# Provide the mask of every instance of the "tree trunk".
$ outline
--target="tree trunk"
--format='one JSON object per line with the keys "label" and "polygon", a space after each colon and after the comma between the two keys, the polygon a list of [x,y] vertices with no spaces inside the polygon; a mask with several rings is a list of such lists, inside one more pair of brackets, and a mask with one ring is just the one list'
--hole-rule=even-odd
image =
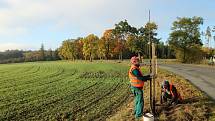
{"label": "tree trunk", "polygon": [[90,52],[90,62],[92,62],[92,54]]}
{"label": "tree trunk", "polygon": [[140,53],[138,51],[138,57],[140,61],[141,64],[142,62],[142,61]]}
{"label": "tree trunk", "polygon": [[110,59],[109,58],[110,46],[109,48],[110,45],[108,43],[108,47],[106,55],[106,60]]}
{"label": "tree trunk", "polygon": [[186,52],[185,53],[186,50],[184,48],[184,53],[183,62],[187,62],[185,61],[186,59],[186,54],[185,56]]}
{"label": "tree trunk", "polygon": [[[144,54],[145,52],[145,57],[148,58],[148,48],[146,43],[145,45],[145,50]],[[144,55],[143,54],[143,56],[144,56]]]}
{"label": "tree trunk", "polygon": [[92,62],[92,57],[90,55],[90,62]]}
{"label": "tree trunk", "polygon": [[150,51],[151,53],[150,49],[150,45],[147,44],[147,50],[148,54],[147,55],[148,59],[152,58],[150,56]]}
{"label": "tree trunk", "polygon": [[120,56],[121,54],[121,61],[123,61],[123,53],[122,50]]}

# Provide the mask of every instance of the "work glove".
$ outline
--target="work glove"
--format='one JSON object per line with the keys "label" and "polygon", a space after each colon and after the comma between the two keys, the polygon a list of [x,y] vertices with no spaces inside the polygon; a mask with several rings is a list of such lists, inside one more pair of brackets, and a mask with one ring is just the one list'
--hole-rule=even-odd
{"label": "work glove", "polygon": [[150,73],[152,74],[147,75],[148,80],[152,79],[154,76],[154,74]]}
{"label": "work glove", "polygon": [[150,74],[145,76],[147,79],[148,80],[152,79],[151,75]]}

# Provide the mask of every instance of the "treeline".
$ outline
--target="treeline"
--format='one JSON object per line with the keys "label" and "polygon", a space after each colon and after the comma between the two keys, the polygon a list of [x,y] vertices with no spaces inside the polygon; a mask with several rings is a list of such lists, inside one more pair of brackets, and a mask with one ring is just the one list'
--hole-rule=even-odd
{"label": "treeline", "polygon": [[31,51],[15,50],[7,50],[4,52],[0,52],[0,62],[1,64],[6,63],[15,63],[26,62],[43,61],[51,61],[58,60],[60,59],[58,55],[58,51],[56,50],[50,50],[52,49],[46,50],[44,49],[44,45],[42,43],[40,50],[35,51]]}
{"label": "treeline", "polygon": [[[117,59],[121,60],[125,59],[129,59],[130,57],[135,55],[141,58],[150,58],[150,49],[149,40],[155,43],[156,47],[156,54],[158,58],[165,59],[172,59],[176,58],[180,61],[184,63],[200,63],[204,59],[209,58],[215,54],[215,50],[211,47],[211,43],[212,37],[215,42],[215,26],[211,30],[209,26],[205,32],[200,32],[200,27],[203,23],[203,18],[199,17],[178,17],[177,20],[172,23],[171,32],[168,39],[166,44],[160,40],[157,36],[157,32],[158,26],[153,22],[149,22],[144,25],[140,27],[135,27],[131,25],[125,20],[115,24],[114,28],[108,29],[104,31],[101,37],[91,34],[85,37],[79,37],[75,39],[68,39],[63,41],[59,48],[55,50],[44,50],[44,45],[41,46],[40,50],[36,51],[28,51],[10,50],[4,52],[0,52],[0,63],[24,62],[35,61],[42,61],[57,60],[61,59],[66,60],[74,60],[79,59],[83,60],[106,59],[104,60],[113,59]],[[206,46],[203,46],[202,38],[200,37],[204,37],[207,41]]]}
{"label": "treeline", "polygon": [[91,34],[85,37],[80,37],[76,39],[69,39],[65,40],[59,48],[58,50],[60,58],[63,59],[70,60],[81,59],[93,61],[91,60],[96,59],[118,59],[120,60],[127,59],[134,55],[145,58],[149,58],[150,54],[149,45],[149,37],[156,45],[157,50],[156,51],[158,58],[164,58],[162,59],[171,58],[175,58],[175,54],[174,51],[169,47],[171,46],[166,45],[157,38],[157,33],[156,31],[158,27],[154,22],[148,23],[147,23],[143,26],[138,28],[131,26],[126,20],[122,21],[118,22],[120,23],[115,24],[115,27],[111,29],[105,30],[101,38],[93,34]]}
{"label": "treeline", "polygon": [[[213,37],[213,33],[215,34],[215,26],[211,30],[209,26],[205,32],[200,32],[200,26],[203,25],[203,18],[194,16],[195,17],[179,17],[172,23],[171,32],[165,45],[157,36],[157,30],[158,26],[154,22],[148,23],[138,28],[132,26],[126,21],[121,21],[115,25],[115,27],[111,29],[105,30],[101,38],[93,34],[91,34],[85,37],[80,37],[76,39],[69,39],[64,41],[58,50],[60,58],[68,60],[83,59],[92,61],[94,59],[117,59],[121,60],[129,58],[134,55],[145,58],[149,58],[150,54],[149,45],[149,38],[155,43],[156,47],[156,54],[158,58],[165,59],[171,59],[176,58],[180,61],[184,63],[200,63],[204,60],[209,58],[215,55],[215,51],[210,45],[212,38],[213,38],[215,43],[215,35]],[[203,40],[202,35],[207,41],[206,46],[203,46]]]}

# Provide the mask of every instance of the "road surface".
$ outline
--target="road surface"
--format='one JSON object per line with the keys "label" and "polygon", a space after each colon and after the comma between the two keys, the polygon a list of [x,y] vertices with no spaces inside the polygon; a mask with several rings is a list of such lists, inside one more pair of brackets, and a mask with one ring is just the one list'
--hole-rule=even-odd
{"label": "road surface", "polygon": [[196,86],[207,94],[214,100],[215,100],[215,68],[207,67],[198,66],[194,65],[182,64],[160,64],[159,67],[167,70],[177,74],[183,77],[188,80]]}

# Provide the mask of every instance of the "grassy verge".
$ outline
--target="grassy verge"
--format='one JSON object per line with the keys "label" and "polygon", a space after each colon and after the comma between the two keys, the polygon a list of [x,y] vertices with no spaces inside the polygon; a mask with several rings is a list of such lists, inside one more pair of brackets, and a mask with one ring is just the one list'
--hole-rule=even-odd
{"label": "grassy verge", "polygon": [[[181,77],[165,70],[160,70],[159,68],[158,76],[156,80],[156,85],[157,83],[156,90],[157,90],[156,97],[156,103],[157,105],[156,110],[158,114],[158,120],[164,121],[168,120],[169,121],[188,121],[192,120],[194,121],[215,120],[215,103],[207,96],[202,92],[199,90],[188,81]],[[166,80],[164,79],[168,80],[173,83],[181,94],[183,98],[183,103],[175,106],[170,106],[160,105],[160,87],[163,80]],[[135,120],[133,114],[132,116],[133,110],[133,98],[131,95],[127,103],[122,106],[116,114],[108,119],[106,120],[111,121],[131,121]],[[144,102],[145,107],[144,108],[145,112],[149,112],[149,84],[148,81],[145,85],[144,90]]]}

